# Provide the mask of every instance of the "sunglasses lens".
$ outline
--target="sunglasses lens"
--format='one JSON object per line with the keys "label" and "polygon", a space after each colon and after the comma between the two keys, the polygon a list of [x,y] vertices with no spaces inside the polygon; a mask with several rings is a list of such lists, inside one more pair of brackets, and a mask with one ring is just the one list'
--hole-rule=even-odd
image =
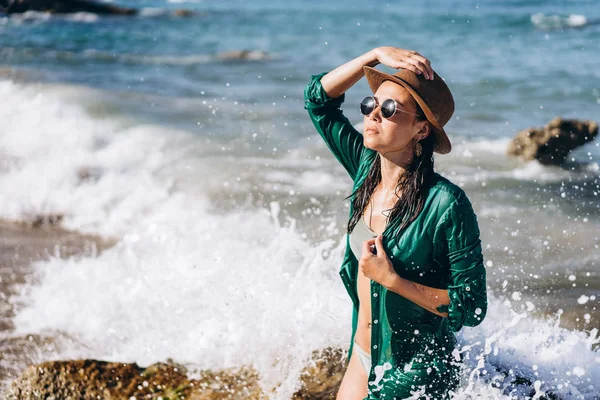
{"label": "sunglasses lens", "polygon": [[362,114],[364,115],[368,115],[374,110],[375,106],[375,99],[369,96],[364,98],[360,105],[360,109]]}
{"label": "sunglasses lens", "polygon": [[388,118],[392,117],[395,113],[396,109],[396,104],[394,100],[390,99],[384,101],[381,106],[381,112],[383,117]]}

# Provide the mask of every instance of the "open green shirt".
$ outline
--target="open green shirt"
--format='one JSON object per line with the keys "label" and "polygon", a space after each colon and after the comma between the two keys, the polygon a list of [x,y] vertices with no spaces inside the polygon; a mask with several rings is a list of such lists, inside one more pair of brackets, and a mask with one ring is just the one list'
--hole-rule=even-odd
{"label": "open green shirt", "polygon": [[[383,234],[383,246],[397,273],[405,279],[436,288],[448,289],[451,304],[438,307],[439,312],[448,312],[448,318],[436,315],[413,302],[387,289],[375,281],[371,281],[371,303],[372,313],[371,350],[372,363],[369,375],[369,399],[388,399],[408,397],[421,386],[428,395],[444,396],[458,385],[458,367],[460,359],[454,334],[464,326],[475,326],[481,323],[487,312],[486,273],[481,248],[480,233],[476,216],[464,190],[435,172],[423,209],[417,218],[397,236],[393,235],[401,221],[397,219],[389,222]],[[312,76],[304,92],[305,106],[315,127],[333,154],[354,181],[353,192],[362,184],[373,161],[379,154],[363,145],[363,137],[343,114],[340,108],[346,95],[331,99],[322,88],[320,80],[325,73]],[[352,356],[354,338],[357,327],[359,304],[357,289],[358,262],[350,248],[348,235],[346,235],[346,249],[339,273],[353,303],[352,331],[348,359]],[[350,219],[354,213],[350,201]]]}

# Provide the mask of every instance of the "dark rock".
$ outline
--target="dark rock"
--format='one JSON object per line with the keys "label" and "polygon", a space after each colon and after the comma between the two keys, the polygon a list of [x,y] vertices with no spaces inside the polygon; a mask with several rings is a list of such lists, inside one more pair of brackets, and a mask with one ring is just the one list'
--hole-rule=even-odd
{"label": "dark rock", "polygon": [[230,61],[261,61],[268,60],[271,58],[269,54],[263,51],[257,50],[234,50],[220,53],[215,58],[219,60]]}
{"label": "dark rock", "polygon": [[183,9],[176,9],[178,10],[174,10],[172,14],[175,16],[180,17],[185,17],[194,16],[198,15],[198,13],[194,11]]}
{"label": "dark rock", "polygon": [[32,216],[31,220],[25,223],[29,223],[32,227],[37,228],[49,226],[56,226],[60,224],[64,217],[62,214],[50,214],[48,215],[36,215]]}
{"label": "dark rock", "polygon": [[[214,371],[205,369],[199,373],[200,379],[188,379],[186,368],[169,360],[165,363],[157,363],[143,369],[136,364],[110,362],[88,359],[68,361],[53,361],[27,367],[11,384],[5,399],[9,400],[40,399],[128,399],[132,398],[141,399],[150,398],[202,400],[224,399],[237,400],[265,400],[269,397],[260,389],[258,372],[248,367]],[[291,397],[296,400],[305,399],[318,400],[335,399],[345,368],[343,350],[327,348],[313,353],[312,359],[301,375],[301,388]]]}
{"label": "dark rock", "polygon": [[109,4],[101,3],[85,0],[0,0],[0,10],[3,10],[6,14],[23,13],[29,11],[47,12],[56,13],[65,13],[88,12],[96,14],[115,15],[136,15],[139,10],[131,8],[127,8]]}
{"label": "dark rock", "polygon": [[528,161],[536,159],[545,165],[562,165],[570,151],[594,139],[598,132],[598,124],[593,121],[564,120],[558,117],[549,122],[544,128],[532,128],[519,132],[512,141],[507,151],[508,155]]}
{"label": "dark rock", "polygon": [[208,371],[198,380],[190,380],[186,377],[184,368],[176,364],[156,363],[144,369],[135,364],[89,360],[54,361],[28,367],[10,386],[6,400],[42,399],[103,399],[107,400],[136,398],[141,399],[150,398],[203,400],[214,399],[237,399],[262,400],[267,398],[258,385],[258,375],[253,370],[246,368],[234,371],[227,370],[215,372]]}
{"label": "dark rock", "polygon": [[323,350],[313,352],[311,361],[301,374],[301,387],[292,397],[293,400],[334,400],[339,389],[344,373],[346,369],[344,352],[340,349],[327,348]]}
{"label": "dark rock", "polygon": [[[121,15],[130,16],[139,14],[140,9],[124,7],[105,3],[88,0],[0,0],[0,11],[9,14],[17,14],[29,11],[45,12],[63,14],[82,12],[86,12],[101,15]],[[195,11],[179,9],[172,12],[172,16],[184,17],[198,15]]]}
{"label": "dark rock", "polygon": [[87,181],[95,182],[100,179],[103,173],[102,169],[98,167],[83,166],[77,169],[77,176],[80,182]]}

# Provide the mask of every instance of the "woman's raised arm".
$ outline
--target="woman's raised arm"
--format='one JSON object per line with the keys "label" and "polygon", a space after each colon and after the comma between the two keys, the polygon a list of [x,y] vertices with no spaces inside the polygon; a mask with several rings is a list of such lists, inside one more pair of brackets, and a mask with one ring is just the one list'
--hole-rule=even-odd
{"label": "woman's raised arm", "polygon": [[358,57],[339,66],[325,75],[321,80],[323,88],[329,97],[336,98],[342,95],[364,76],[363,66],[369,66],[373,67],[379,64],[377,57],[374,49]]}
{"label": "woman's raised arm", "polygon": [[423,74],[428,79],[433,79],[433,72],[431,68],[429,60],[419,54],[415,51],[388,46],[382,46],[374,49],[338,67],[327,74],[321,79],[321,83],[327,95],[333,98],[339,97],[344,93],[364,76],[363,67],[368,66],[373,67],[381,63],[396,69],[401,68],[409,69],[418,74]]}

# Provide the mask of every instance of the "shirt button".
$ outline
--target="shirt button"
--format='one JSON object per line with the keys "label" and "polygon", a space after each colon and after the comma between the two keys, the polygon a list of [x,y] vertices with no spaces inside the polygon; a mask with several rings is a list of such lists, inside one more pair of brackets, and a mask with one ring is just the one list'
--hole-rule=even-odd
{"label": "shirt button", "polygon": [[466,286],[465,289],[466,291],[470,291],[470,287],[468,286]]}

